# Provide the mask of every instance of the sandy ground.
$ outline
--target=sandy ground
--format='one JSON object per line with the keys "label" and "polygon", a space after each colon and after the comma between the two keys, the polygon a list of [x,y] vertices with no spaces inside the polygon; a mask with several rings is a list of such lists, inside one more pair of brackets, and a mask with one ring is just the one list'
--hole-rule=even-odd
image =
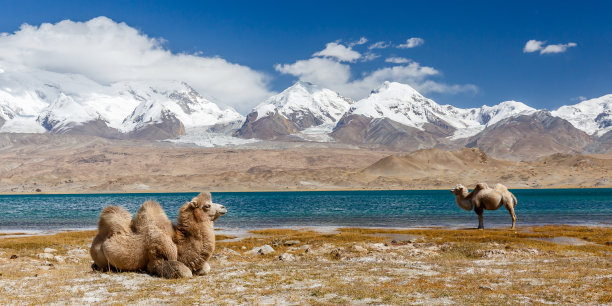
{"label": "sandy ground", "polygon": [[[481,231],[469,229],[429,229],[421,230],[345,229],[332,233],[322,233],[310,231],[279,230],[256,231],[255,236],[232,242],[219,241],[217,250],[211,261],[212,271],[207,275],[188,279],[164,280],[141,273],[92,272],[87,249],[94,232],[67,233],[43,237],[0,238],[0,304],[167,304],[292,304],[297,305],[358,304],[422,304],[426,305],[449,304],[612,304],[612,228],[549,226],[521,229],[515,232],[503,229]],[[251,251],[265,245],[272,246],[273,252],[264,255]]]}
{"label": "sandy ground", "polygon": [[183,147],[165,143],[115,141],[89,137],[64,137],[60,135],[36,135],[0,144],[0,194],[39,193],[153,192],[243,191],[400,189],[450,189],[458,183],[471,187],[477,182],[502,183],[512,188],[545,188],[612,187],[612,158],[607,156],[555,155],[536,160],[522,162],[497,160],[475,149],[466,149],[454,152],[431,150],[404,152],[359,148],[335,144],[329,145],[300,143],[254,147],[214,148]]}

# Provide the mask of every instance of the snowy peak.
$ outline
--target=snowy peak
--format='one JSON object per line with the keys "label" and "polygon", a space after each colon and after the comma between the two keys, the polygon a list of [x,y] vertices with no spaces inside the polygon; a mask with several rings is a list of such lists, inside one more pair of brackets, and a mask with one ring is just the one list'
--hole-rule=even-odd
{"label": "snowy peak", "polygon": [[370,96],[357,102],[350,110],[350,114],[361,115],[372,118],[387,118],[405,125],[419,129],[423,129],[424,123],[429,123],[443,121],[454,129],[463,128],[475,124],[471,124],[462,118],[458,117],[461,110],[449,105],[441,106],[434,101],[423,96],[409,85],[393,82],[385,82],[381,87],[371,92]]}
{"label": "snowy peak", "polygon": [[37,121],[48,130],[55,132],[62,133],[71,127],[82,124],[86,122],[93,121],[101,117],[94,110],[84,105],[77,103],[73,98],[68,96],[63,93],[61,93],[38,118]]}
{"label": "snowy peak", "polygon": [[[315,123],[311,125],[318,125],[337,122],[348,110],[353,101],[340,95],[336,92],[307,82],[298,81],[293,85],[277,95],[273,96],[254,108],[253,112],[257,112],[259,119],[277,112],[287,118],[294,119],[299,119],[304,116],[313,115]],[[304,129],[310,126],[303,126]]]}
{"label": "snowy peak", "polygon": [[346,98],[331,90],[306,82],[297,82],[282,92],[267,99],[253,109],[240,129],[233,134],[243,138],[278,139],[292,135],[299,138],[308,139],[313,137],[324,136],[332,130],[335,125],[346,113],[354,102],[350,99]]}
{"label": "snowy peak", "polygon": [[132,99],[139,102],[133,109],[133,110],[122,122],[122,130],[126,131],[130,131],[141,128],[143,125],[161,123],[165,117],[171,115],[180,121],[186,127],[210,126],[218,124],[222,124],[242,120],[242,116],[232,109],[221,110],[216,104],[204,98],[194,89],[184,82],[170,82],[172,83],[155,84],[155,87],[145,84],[133,83],[123,84],[123,89],[120,95],[131,95]]}
{"label": "snowy peak", "polygon": [[585,132],[590,135],[601,136],[607,132],[612,130],[612,93],[604,96],[584,101],[574,105],[563,106],[556,110],[551,112],[555,116],[562,118],[568,121],[577,128]]}
{"label": "snowy peak", "polygon": [[506,101],[491,107],[485,105],[479,108],[462,109],[449,105],[439,105],[434,101],[425,97],[409,85],[393,82],[385,82],[381,87],[373,91],[370,96],[357,102],[350,110],[350,114],[362,115],[371,118],[387,118],[407,126],[425,130],[427,124],[432,124],[452,133],[451,139],[465,138],[476,134],[488,126],[506,118],[523,114],[531,114],[536,110],[520,102],[512,101]]}
{"label": "snowy peak", "polygon": [[462,110],[460,112],[463,118],[477,122],[481,125],[485,126],[489,126],[507,118],[519,115],[527,115],[535,113],[537,110],[524,104],[525,103],[514,101],[505,101],[493,106],[482,105],[482,107]]}
{"label": "snowy peak", "polygon": [[[0,76],[0,117],[3,121],[0,127],[0,132],[39,132],[70,133],[75,132],[96,135],[95,129],[101,128],[105,130],[102,135],[111,135],[115,137],[124,137],[137,130],[152,124],[161,129],[171,126],[177,131],[183,130],[174,126],[194,127],[209,126],[241,121],[245,118],[232,109],[221,109],[214,103],[206,99],[187,83],[175,81],[127,81],[110,84],[102,84],[80,75],[21,68],[10,66]],[[149,137],[156,133],[148,133]]]}

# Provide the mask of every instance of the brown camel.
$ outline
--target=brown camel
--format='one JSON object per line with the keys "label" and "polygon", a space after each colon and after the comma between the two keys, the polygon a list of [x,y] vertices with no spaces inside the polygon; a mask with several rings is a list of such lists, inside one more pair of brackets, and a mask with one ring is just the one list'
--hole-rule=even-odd
{"label": "brown camel", "polygon": [[182,263],[177,260],[177,246],[172,242],[173,228],[171,223],[158,202],[146,201],[140,208],[134,218],[123,208],[114,206],[107,207],[102,211],[98,224],[98,234],[95,238],[90,249],[90,253],[94,262],[92,269],[104,271],[110,270],[125,271],[145,271],[150,274],[168,278],[188,277],[192,275],[191,271]]}
{"label": "brown camel", "polygon": [[[140,208],[134,218],[124,208],[113,206],[107,207],[102,211],[98,224],[98,233],[91,246],[90,253],[94,262],[92,268],[96,270],[143,271],[166,278],[190,277],[193,273],[204,274],[208,272],[210,268],[207,262],[214,250],[214,232],[212,228],[213,221],[226,212],[225,206],[210,202],[210,193],[203,193],[180,208],[178,224],[173,226],[159,204],[153,201],[147,201]],[[180,256],[179,249],[187,253]],[[204,257],[198,259],[198,254]]]}
{"label": "brown camel", "polygon": [[467,188],[460,184],[450,191],[455,195],[458,206],[463,209],[469,211],[473,209],[478,216],[479,224],[478,228],[483,230],[483,213],[484,209],[491,210],[497,210],[503,205],[510,213],[512,220],[512,225],[511,229],[515,229],[516,219],[514,208],[518,203],[516,198],[503,184],[497,184],[491,189],[486,183],[478,183],[472,192],[468,192]]}

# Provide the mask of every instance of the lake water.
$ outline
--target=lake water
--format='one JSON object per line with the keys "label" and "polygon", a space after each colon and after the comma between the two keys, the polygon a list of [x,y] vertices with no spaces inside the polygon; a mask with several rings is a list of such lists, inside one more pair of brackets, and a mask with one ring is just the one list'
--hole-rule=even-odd
{"label": "lake water", "polygon": [[[453,195],[448,190],[413,190],[409,191],[357,191],[213,193],[213,201],[225,205],[229,212],[215,223],[217,228],[236,229],[268,228],[275,227],[338,227],[342,226],[411,228],[440,226],[445,227],[477,227],[477,218],[474,213],[461,210],[456,204]],[[193,197],[196,193],[163,193],[159,194],[93,194],[71,195],[0,195],[0,232],[29,231],[53,231],[73,229],[95,229],[100,210],[109,205],[123,206],[133,214],[145,200],[152,199],[161,203],[171,220],[175,220],[179,207]],[[518,199],[516,213],[518,218],[517,225],[563,224],[612,226],[612,189],[547,189],[543,190],[512,190]],[[485,211],[485,227],[507,227],[512,223],[508,213],[503,207],[496,211]]]}

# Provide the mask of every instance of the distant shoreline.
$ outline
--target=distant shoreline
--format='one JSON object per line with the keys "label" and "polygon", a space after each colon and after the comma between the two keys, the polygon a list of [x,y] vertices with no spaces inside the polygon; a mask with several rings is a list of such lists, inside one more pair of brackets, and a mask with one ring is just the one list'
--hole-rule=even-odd
{"label": "distant shoreline", "polygon": [[[196,194],[203,191],[209,191],[212,193],[251,193],[284,192],[333,192],[384,191],[433,191],[448,190],[453,186],[449,186],[449,188],[422,188],[400,189],[317,189],[287,189],[267,190],[263,189],[245,190],[237,190],[233,191],[223,190],[215,190],[207,189],[192,191],[161,191],[157,190],[147,191],[138,190],[130,191],[104,192],[106,191],[85,193],[45,192],[15,193],[4,193],[0,192],[0,196],[18,196],[41,195],[99,195],[122,194]],[[583,186],[573,186],[551,187],[542,188],[522,187],[514,187],[508,186],[508,189],[515,190],[557,190],[580,189],[612,189],[612,187],[606,186],[599,187],[597,186],[591,186],[587,187]],[[470,186],[467,187],[471,190]]]}

